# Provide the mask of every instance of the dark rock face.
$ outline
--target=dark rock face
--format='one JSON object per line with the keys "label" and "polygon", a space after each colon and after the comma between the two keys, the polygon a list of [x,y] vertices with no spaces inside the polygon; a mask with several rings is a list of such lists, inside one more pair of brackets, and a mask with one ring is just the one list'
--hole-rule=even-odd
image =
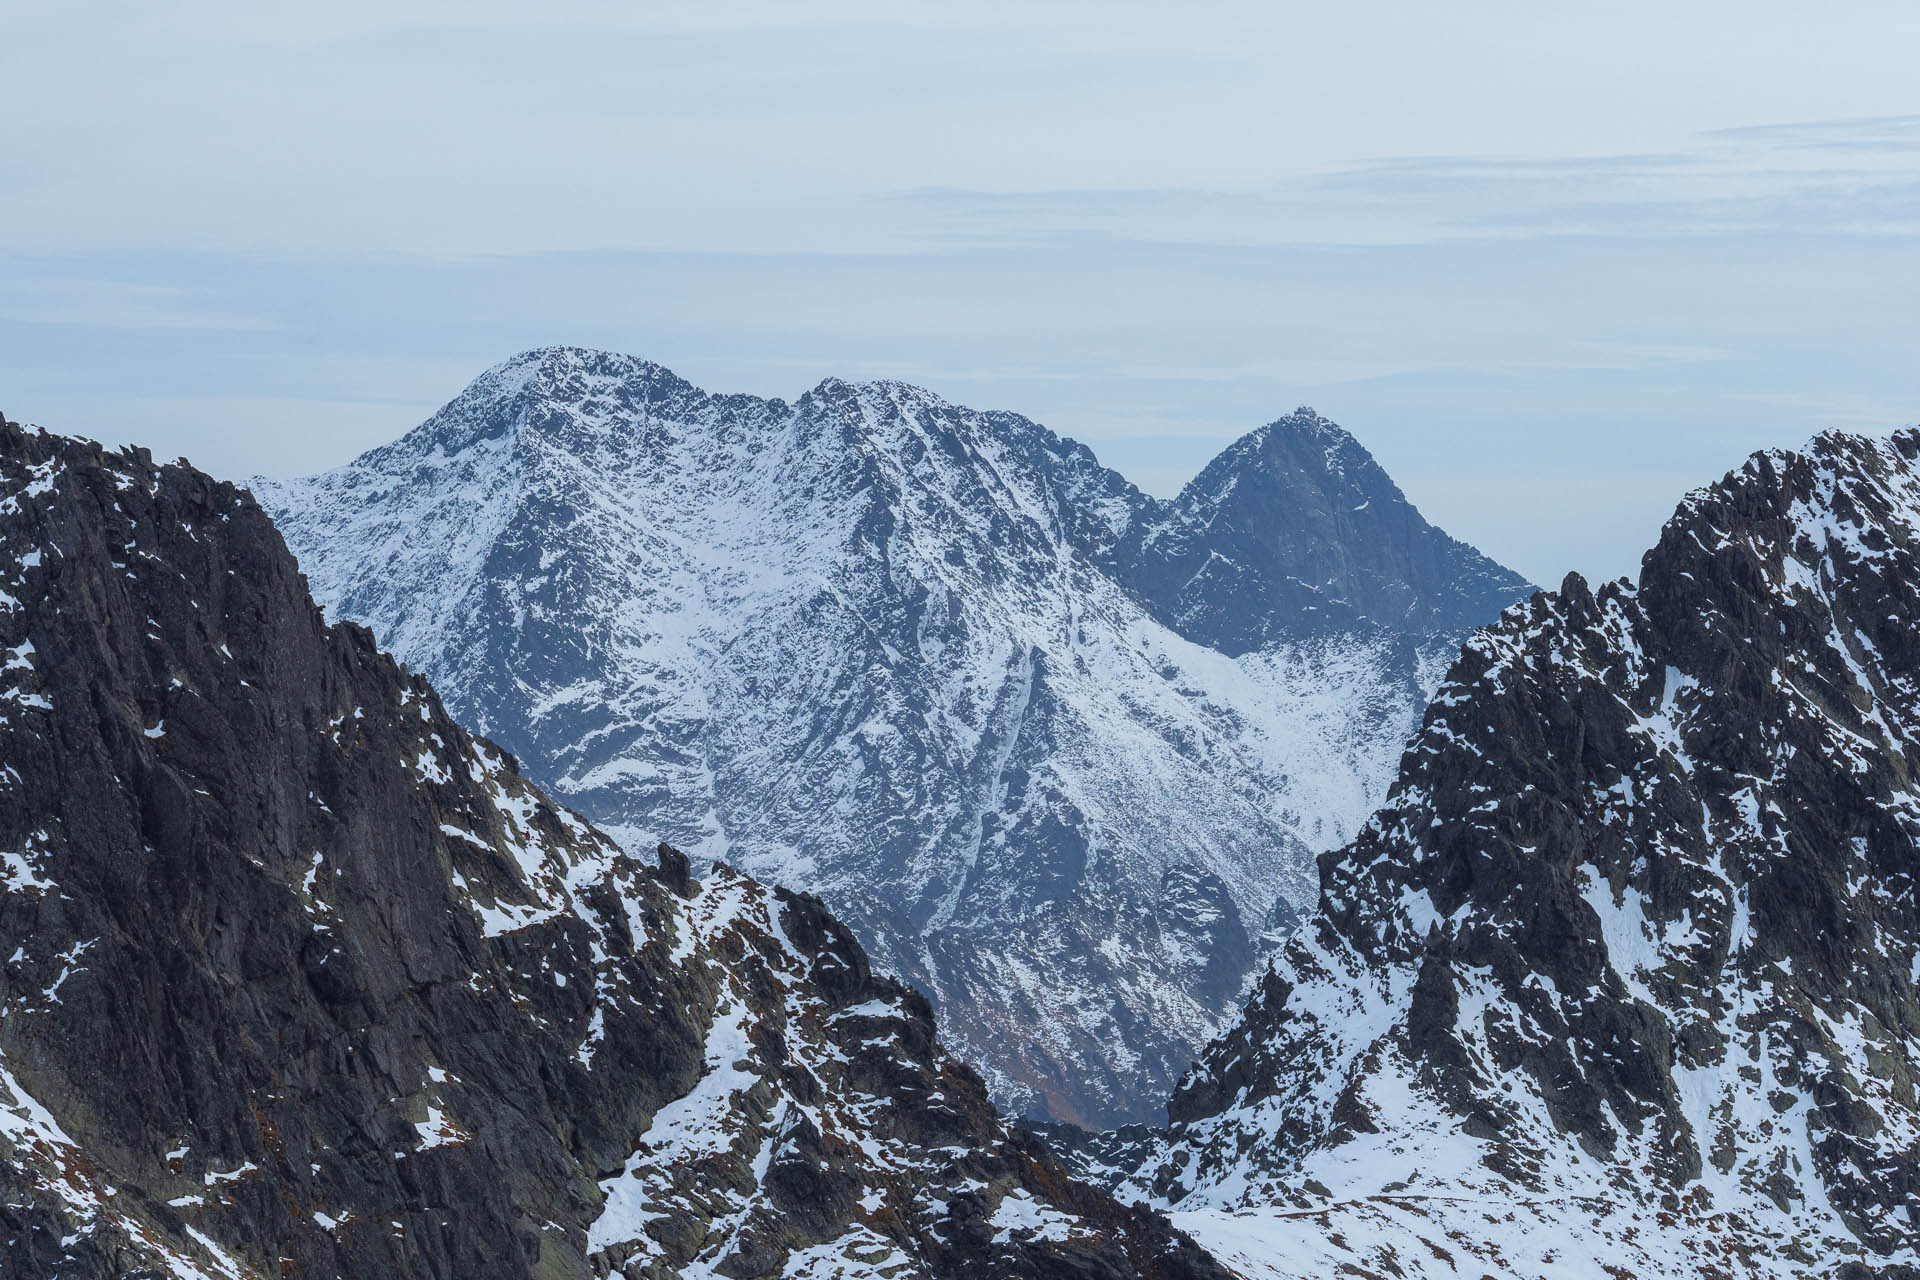
{"label": "dark rock face", "polygon": [[[1300,1259],[1410,1275],[1457,1274],[1436,1253],[1499,1261],[1502,1275],[1556,1275],[1573,1262],[1637,1276],[1909,1275],[1920,1252],[1920,1106],[1912,1080],[1920,1031],[1920,430],[1881,440],[1824,434],[1801,453],[1769,452],[1682,503],[1633,584],[1566,581],[1470,641],[1428,712],[1388,802],[1351,846],[1321,858],[1322,899],[1230,1033],[1214,1043],[1173,1099],[1171,1133],[1079,1152],[1083,1168],[1111,1162],[1184,1212],[1175,1217],[1236,1267],[1230,1210],[1267,1215],[1266,1274],[1309,1274]],[[1444,1209],[1463,1200],[1506,1207],[1484,1219]]]}
{"label": "dark rock face", "polygon": [[[1384,794],[1400,752],[1460,636],[1525,588],[1422,523],[1356,444],[1307,445],[1308,429],[1276,424],[1230,450],[1178,504],[1155,502],[1078,446],[1015,414],[977,412],[902,383],[825,382],[792,402],[704,393],[651,362],[608,353],[554,347],[497,366],[409,435],[327,475],[257,487],[332,615],[365,622],[394,653],[431,677],[458,715],[513,750],[534,778],[636,850],[662,841],[822,898],[855,929],[879,965],[930,993],[960,1051],[1010,1108],[1096,1126],[1157,1117],[1173,1082],[1238,1007],[1253,953],[1235,941],[1312,904],[1314,852],[1349,839]],[[1287,573],[1322,583],[1325,558],[1338,560],[1343,585],[1293,592]],[[1225,581],[1209,567],[1216,546],[1252,575]],[[1260,521],[1286,532],[1284,549],[1258,542]],[[1220,886],[1198,896],[1162,893],[1172,883]]]}
{"label": "dark rock face", "polygon": [[1339,426],[1304,407],[1242,438],[1207,466],[1176,498],[1145,521],[1130,568],[1143,596],[1182,633],[1233,655],[1280,640],[1374,626],[1409,635],[1464,636],[1531,589],[1525,580],[1426,522],[1364,448]]}
{"label": "dark rock face", "polygon": [[1032,1138],[1005,1130],[976,1076],[939,1049],[925,999],[871,972],[859,944],[815,899],[766,888],[721,866],[697,881],[672,849],[644,865],[522,780],[512,759],[450,720],[435,693],[350,624],[327,626],[270,522],[248,496],[187,468],[0,425],[0,941],[0,1272],[10,1276],[364,1277],[777,1275],[1214,1277],[1222,1272],[1158,1218],[1072,1181]]}

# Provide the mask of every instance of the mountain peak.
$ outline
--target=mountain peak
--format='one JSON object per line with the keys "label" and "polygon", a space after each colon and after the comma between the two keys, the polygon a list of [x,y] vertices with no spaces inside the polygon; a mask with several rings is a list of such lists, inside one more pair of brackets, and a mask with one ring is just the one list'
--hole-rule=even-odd
{"label": "mountain peak", "polygon": [[670,402],[706,393],[658,362],[622,353],[571,346],[552,346],[523,352],[504,367],[522,366],[530,369],[524,388],[542,399],[564,403],[578,403],[599,397],[607,400],[609,408],[637,409],[646,405]]}
{"label": "mountain peak", "polygon": [[1249,473],[1268,477],[1267,483],[1309,479],[1334,490],[1346,485],[1360,501],[1378,495],[1400,505],[1406,502],[1403,494],[1370,454],[1348,430],[1304,404],[1288,414],[1248,432],[1216,456],[1176,499],[1201,512],[1233,491]]}
{"label": "mountain peak", "polygon": [[[1285,634],[1372,625],[1413,634],[1462,630],[1487,619],[1529,588],[1526,581],[1428,523],[1367,451],[1347,430],[1304,405],[1244,436],[1219,454],[1169,505],[1143,538],[1138,571],[1141,587],[1168,619],[1195,638],[1236,653],[1254,649]],[[1244,606],[1249,597],[1268,602],[1255,618]]]}
{"label": "mountain peak", "polygon": [[1920,521],[1912,464],[1920,454],[1920,427],[1906,427],[1883,436],[1827,430],[1814,435],[1800,450],[1772,449],[1756,452],[1739,468],[1718,481],[1687,493],[1663,528],[1659,542],[1642,557],[1642,586],[1665,565],[1683,564],[1706,546],[1718,546],[1733,525],[1749,525],[1763,509],[1785,523],[1791,537],[1819,550],[1825,538],[1845,537],[1862,553],[1879,554],[1885,535],[1873,530],[1890,520]]}
{"label": "mountain peak", "polygon": [[712,414],[717,403],[756,414],[784,406],[752,397],[713,397],[658,362],[631,355],[577,346],[556,345],[525,350],[485,370],[429,419],[396,441],[374,449],[330,475],[369,471],[398,478],[453,466],[470,471],[530,466],[538,470],[569,459],[598,466],[661,446],[658,423],[698,421]]}
{"label": "mountain peak", "polygon": [[1289,413],[1265,425],[1258,431],[1267,432],[1283,429],[1333,436],[1343,440],[1354,439],[1348,431],[1332,420],[1321,414],[1310,405],[1302,404]]}
{"label": "mountain peak", "polygon": [[864,407],[875,408],[889,405],[906,409],[950,409],[956,407],[932,390],[905,381],[894,379],[855,381],[829,375],[802,397],[837,402],[856,403]]}
{"label": "mountain peak", "polygon": [[655,361],[635,354],[606,349],[567,344],[551,344],[521,351],[495,367],[531,366],[548,375],[558,375],[577,371],[599,373],[619,371],[629,376],[663,375],[674,378],[672,371]]}
{"label": "mountain peak", "polygon": [[512,398],[525,392],[542,398],[575,399],[594,383],[657,384],[683,389],[691,385],[661,364],[641,357],[600,349],[566,345],[551,345],[524,350],[480,373],[453,403],[475,396]]}

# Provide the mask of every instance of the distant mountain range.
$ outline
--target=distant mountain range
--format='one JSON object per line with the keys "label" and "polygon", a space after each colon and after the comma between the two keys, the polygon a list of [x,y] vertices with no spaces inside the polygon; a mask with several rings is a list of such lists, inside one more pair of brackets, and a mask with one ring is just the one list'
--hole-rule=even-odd
{"label": "distant mountain range", "polygon": [[1239,440],[1170,503],[1151,499],[1076,445],[1015,414],[971,411],[904,384],[825,382],[794,402],[710,394],[633,357],[557,347],[525,354],[490,371],[408,436],[320,477],[255,486],[331,615],[363,622],[402,660],[433,679],[455,714],[511,749],[532,777],[640,851],[662,840],[824,899],[851,923],[879,964],[932,994],[954,1045],[1016,1111],[1095,1127],[1156,1118],[1173,1082],[1237,1009],[1266,934],[1278,938],[1315,896],[1314,854],[1348,840],[1384,794],[1423,704],[1464,636],[1530,590],[1524,581],[1426,523],[1353,437],[1304,408]]}
{"label": "distant mountain range", "polygon": [[1591,587],[1575,575],[1469,641],[1431,707],[1387,801],[1353,843],[1322,861],[1320,904],[1265,976],[1240,1023],[1212,1045],[1172,1098],[1170,1131],[1118,1134],[1077,1144],[1081,1169],[1160,1205],[1240,1276],[1789,1277],[1912,1278],[1920,1268],[1920,570],[1920,429],[1880,439],[1828,433],[1800,452],[1770,451],[1682,503],[1632,582]]}
{"label": "distant mountain range", "polygon": [[[1167,1124],[1102,1132],[1008,1124],[977,1075],[942,1046],[926,1000],[883,974],[821,901],[658,846],[638,856],[546,796],[356,624],[326,622],[266,514],[243,492],[190,469],[0,423],[0,1201],[0,1275],[84,1279],[264,1280],[264,1276],[860,1280],[1306,1280],[1329,1276],[1520,1280],[1911,1280],[1920,1270],[1920,428],[1768,452],[1682,502],[1632,583],[1567,580],[1469,636],[1426,710],[1382,806],[1318,863],[1316,900],[1171,1096]],[[1185,873],[1162,877],[1170,912],[1226,918]],[[1142,536],[1106,573],[1139,600]]]}

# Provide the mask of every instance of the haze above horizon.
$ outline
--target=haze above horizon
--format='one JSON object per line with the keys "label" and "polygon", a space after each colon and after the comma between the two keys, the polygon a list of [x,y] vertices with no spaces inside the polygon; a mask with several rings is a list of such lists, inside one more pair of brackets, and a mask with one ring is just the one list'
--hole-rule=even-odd
{"label": "haze above horizon", "polygon": [[412,5],[404,17],[369,2],[282,14],[221,2],[178,14],[107,2],[0,17],[12,109],[0,121],[0,409],[50,429],[148,445],[234,479],[328,468],[408,430],[484,368],[526,348],[566,342],[641,354],[706,388],[792,398],[825,376],[902,378],[972,407],[1014,409],[1080,441],[1148,491],[1169,495],[1232,439],[1305,401],[1352,431],[1433,521],[1538,582],[1630,572],[1681,494],[1761,447],[1796,444],[1826,426],[1880,433],[1919,418],[1920,100],[1909,67],[1920,11],[1896,4],[1621,6],[1578,14],[1500,3],[1453,13],[1380,2],[1309,14],[1240,5],[654,5]]}

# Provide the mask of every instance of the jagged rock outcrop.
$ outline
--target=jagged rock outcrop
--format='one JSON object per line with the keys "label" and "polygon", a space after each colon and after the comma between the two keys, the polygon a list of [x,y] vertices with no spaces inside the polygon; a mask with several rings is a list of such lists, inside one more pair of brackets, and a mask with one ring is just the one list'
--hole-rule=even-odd
{"label": "jagged rock outcrop", "polygon": [[905,384],[825,382],[793,402],[711,394],[634,357],[556,347],[499,365],[407,437],[322,476],[257,487],[331,612],[370,624],[383,644],[434,679],[457,713],[513,750],[535,778],[638,849],[662,840],[822,897],[855,928],[880,965],[931,993],[961,1051],[1010,1107],[1093,1125],[1154,1117],[1195,1051],[1237,1011],[1260,935],[1279,930],[1313,900],[1312,852],[1344,842],[1376,804],[1461,631],[1494,615],[1526,585],[1426,525],[1350,436],[1308,413],[1279,421],[1230,450],[1176,503],[1158,503],[1097,462],[1088,450],[1012,413],[977,413]]}
{"label": "jagged rock outcrop", "polygon": [[24,1277],[815,1277],[1220,1277],[1223,1273],[1157,1217],[1072,1181],[1033,1139],[1003,1127],[975,1074],[940,1049],[925,999],[871,970],[860,947],[815,899],[765,887],[720,865],[694,872],[671,848],[642,863],[521,778],[511,756],[450,720],[430,685],[380,652],[363,628],[326,624],[268,518],[246,494],[188,468],[0,425],[0,1274]]}
{"label": "jagged rock outcrop", "polygon": [[1920,852],[1920,430],[1883,439],[1823,434],[1802,452],[1769,451],[1681,504],[1633,583],[1566,581],[1471,640],[1428,711],[1388,801],[1352,845],[1321,858],[1321,900],[1230,1032],[1213,1044],[1171,1102],[1171,1130],[1082,1144],[1077,1160],[1154,1197],[1240,1275],[1301,1277],[1350,1272],[1407,1276],[1912,1276],[1920,1266]]}

